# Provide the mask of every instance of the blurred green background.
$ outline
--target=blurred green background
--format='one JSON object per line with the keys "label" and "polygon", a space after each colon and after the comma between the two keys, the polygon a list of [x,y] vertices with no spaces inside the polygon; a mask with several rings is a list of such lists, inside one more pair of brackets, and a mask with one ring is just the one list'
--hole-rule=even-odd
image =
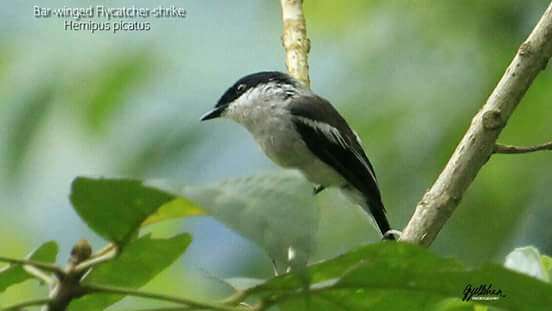
{"label": "blurred green background", "polygon": [[[145,32],[110,33],[63,30],[63,18],[33,18],[33,1],[3,3],[0,18],[0,254],[20,257],[46,240],[57,240],[62,248],[62,263],[74,242],[81,238],[90,239],[97,248],[105,243],[88,230],[70,207],[68,197],[70,181],[77,175],[116,176],[169,180],[193,186],[278,169],[264,157],[245,130],[229,122],[198,123],[199,116],[216,102],[224,90],[240,76],[260,70],[285,70],[283,49],[280,44],[281,26],[279,1],[111,1],[109,7],[175,5],[187,9],[186,19],[149,19],[152,30]],[[359,133],[378,175],[391,223],[399,229],[405,225],[419,199],[439,173],[477,110],[484,102],[515,53],[548,5],[545,0],[439,1],[353,1],[305,0],[308,33],[312,43],[310,58],[312,89],[332,102]],[[552,156],[545,152],[523,155],[495,155],[484,167],[432,247],[439,254],[456,257],[470,265],[489,260],[500,262],[513,247],[532,244],[548,255],[552,253],[552,231],[547,230],[552,219]],[[190,231],[193,235],[193,244],[181,260],[146,287],[153,290],[202,297],[217,297],[228,289],[217,279],[237,276],[268,277],[273,271],[268,256],[256,245],[209,217],[197,217],[156,225],[154,232]],[[541,143],[552,138],[551,106],[552,76],[549,68],[537,78],[498,141],[503,143],[525,145]],[[317,249],[313,260],[331,257],[359,245],[376,241],[377,236],[360,211],[325,204],[321,209]],[[45,293],[29,281],[0,295],[0,302],[12,302]],[[84,6],[101,4],[93,1],[40,1],[42,7]],[[129,299],[114,308],[143,302]]]}

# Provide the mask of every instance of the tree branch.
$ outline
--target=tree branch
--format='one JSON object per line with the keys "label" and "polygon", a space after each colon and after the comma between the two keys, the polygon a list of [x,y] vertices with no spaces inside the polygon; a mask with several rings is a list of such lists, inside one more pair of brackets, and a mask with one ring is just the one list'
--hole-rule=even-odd
{"label": "tree branch", "polygon": [[84,261],[88,260],[92,254],[92,249],[87,240],[79,240],[72,248],[70,257],[68,263],[65,268],[65,272],[51,288],[49,294],[51,300],[43,310],[48,311],[57,311],[66,310],[72,300],[81,297],[86,294],[80,285],[80,282],[83,276],[87,271],[78,271],[74,268]]}
{"label": "tree branch", "polygon": [[[19,310],[24,307],[38,305],[46,305],[45,310],[52,311],[65,310],[72,300],[93,293],[108,293],[154,299],[185,305],[171,310],[202,309],[229,311],[245,310],[242,306],[237,306],[245,297],[245,292],[238,292],[220,303],[214,303],[202,302],[189,299],[131,289],[105,286],[93,284],[81,284],[82,276],[96,265],[113,259],[117,254],[118,250],[117,246],[110,246],[92,257],[92,250],[90,244],[85,240],[81,240],[76,243],[71,252],[71,256],[65,270],[57,266],[30,260],[25,260],[0,257],[0,261],[23,265],[24,269],[35,277],[47,283],[51,287],[48,299],[31,300],[0,309],[1,310]],[[56,273],[57,279],[46,275],[43,270]]]}
{"label": "tree branch", "polygon": [[49,286],[53,286],[57,280],[56,280],[54,276],[46,273],[40,269],[33,266],[28,265],[24,265],[22,266],[25,272],[26,272],[40,281],[43,282]]}
{"label": "tree branch", "polygon": [[401,240],[416,243],[427,246],[431,244],[460,201],[465,191],[494,151],[497,138],[514,110],[539,72],[544,69],[552,53],[552,2],[528,38],[520,47],[514,58],[485,104],[473,119],[470,126],[443,170],[433,185],[424,195],[422,199],[418,204],[412,217],[403,232]]}
{"label": "tree branch", "polygon": [[32,266],[38,268],[42,270],[54,273],[57,275],[62,275],[65,273],[64,272],[61,268],[51,264],[47,263],[40,262],[27,259],[17,259],[13,258],[3,257],[0,256],[0,262],[6,262],[6,263],[23,265]]}
{"label": "tree branch", "polygon": [[102,263],[109,261],[116,257],[118,253],[118,248],[114,246],[109,248],[109,250],[102,252],[99,254],[95,256],[93,256],[75,266],[75,271],[82,272]]}
{"label": "tree branch", "polygon": [[303,13],[302,4],[303,0],[281,0],[283,26],[282,43],[286,53],[285,61],[289,74],[293,77],[302,82],[305,86],[310,87],[309,69],[308,60],[308,54],[310,50],[310,41],[307,36],[305,19]]}
{"label": "tree branch", "polygon": [[543,144],[532,146],[518,146],[508,145],[496,144],[495,146],[494,153],[509,154],[514,154],[529,153],[538,151],[551,150],[552,152],[552,141]]}

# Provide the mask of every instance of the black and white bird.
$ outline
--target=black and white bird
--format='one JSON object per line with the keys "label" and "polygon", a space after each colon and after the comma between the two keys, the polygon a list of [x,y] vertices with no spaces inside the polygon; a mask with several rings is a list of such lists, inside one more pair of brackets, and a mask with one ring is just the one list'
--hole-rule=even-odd
{"label": "black and white bird", "polygon": [[384,237],[388,239],[394,239],[393,233],[388,222],[374,170],[363,149],[360,139],[334,107],[325,99],[317,95],[289,75],[279,72],[270,71],[251,74],[240,79],[224,93],[214,108],[201,117],[201,121],[222,117],[228,118],[244,126],[251,133],[266,155],[280,167],[298,169],[311,182],[315,184],[314,193],[318,193],[327,187],[337,187],[354,203],[359,205],[372,217]]}

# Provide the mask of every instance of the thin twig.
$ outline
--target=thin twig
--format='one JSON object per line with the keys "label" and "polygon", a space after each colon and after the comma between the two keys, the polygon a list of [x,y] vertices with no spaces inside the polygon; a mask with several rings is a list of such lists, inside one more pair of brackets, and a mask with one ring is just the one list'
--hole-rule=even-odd
{"label": "thin twig", "polygon": [[242,310],[241,308],[205,302],[196,301],[188,298],[176,297],[163,294],[153,293],[138,290],[99,285],[95,284],[87,284],[82,286],[85,291],[89,293],[110,293],[138,297],[146,298],[165,301],[170,302],[181,304],[201,309],[206,309],[226,311],[231,311]]}
{"label": "thin twig", "polygon": [[244,290],[236,290],[236,292],[230,296],[220,301],[221,304],[226,305],[231,305],[231,306],[240,304],[248,295],[248,292]]}
{"label": "thin twig", "polygon": [[25,271],[32,276],[48,285],[54,285],[56,281],[57,280],[40,269],[34,266],[28,265],[24,265],[22,266]]}
{"label": "thin twig", "polygon": [[52,299],[33,299],[35,300],[31,300],[25,301],[20,303],[5,307],[3,307],[0,311],[14,311],[21,310],[21,308],[33,306],[37,306],[44,305],[48,304],[51,300]]}
{"label": "thin twig", "polygon": [[90,258],[91,259],[95,258],[100,257],[110,252],[117,247],[114,243],[109,243],[101,249],[92,255]]}
{"label": "thin twig", "polygon": [[54,273],[57,275],[64,275],[65,273],[61,268],[55,265],[47,263],[41,262],[36,261],[28,259],[19,259],[4,257],[0,256],[0,262],[7,262],[5,263],[24,265],[33,266],[40,269]]}
{"label": "thin twig", "polygon": [[531,146],[520,146],[508,145],[496,144],[495,146],[494,153],[509,154],[515,154],[528,153],[547,150],[552,151],[552,141],[543,144]]}
{"label": "thin twig", "polygon": [[82,262],[75,267],[75,271],[81,272],[99,264],[110,260],[116,257],[118,253],[118,248],[114,246],[108,250],[104,252],[100,255],[92,257]]}

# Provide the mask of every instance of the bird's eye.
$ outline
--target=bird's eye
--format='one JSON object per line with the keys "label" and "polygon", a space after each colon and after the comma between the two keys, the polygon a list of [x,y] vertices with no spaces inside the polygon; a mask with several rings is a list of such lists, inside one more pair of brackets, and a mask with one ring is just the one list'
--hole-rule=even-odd
{"label": "bird's eye", "polygon": [[239,93],[243,92],[245,90],[246,86],[245,84],[240,84],[239,86],[238,84],[237,90]]}

